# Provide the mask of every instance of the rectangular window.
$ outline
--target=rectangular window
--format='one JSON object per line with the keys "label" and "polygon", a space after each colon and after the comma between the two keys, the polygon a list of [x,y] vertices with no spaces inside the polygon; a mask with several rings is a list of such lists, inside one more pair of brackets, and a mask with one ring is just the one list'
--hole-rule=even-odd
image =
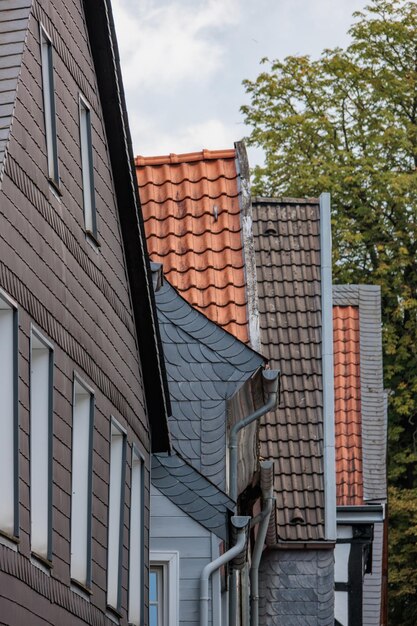
{"label": "rectangular window", "polygon": [[110,461],[109,501],[108,518],[108,558],[107,581],[107,604],[119,611],[120,605],[121,577],[122,538],[123,520],[124,496],[125,466],[125,441],[126,435],[122,428],[116,421],[112,419],[111,426]]}
{"label": "rectangular window", "polygon": [[71,578],[84,586],[89,587],[91,583],[91,500],[92,478],[92,438],[94,397],[92,391],[80,379],[74,378],[73,401],[72,457],[72,489],[71,512]]}
{"label": "rectangular window", "polygon": [[17,331],[18,327],[16,306],[0,289],[0,396],[1,418],[0,457],[0,530],[11,536],[18,536],[18,402],[17,389],[18,385],[17,364],[18,349],[17,344]]}
{"label": "rectangular window", "polygon": [[30,487],[31,507],[30,511],[31,519],[31,549],[37,555],[51,561],[52,469],[52,407],[53,385],[53,352],[49,343],[36,331],[32,329],[31,338],[30,369]]}
{"label": "rectangular window", "polygon": [[135,626],[140,626],[143,622],[143,596],[142,589],[143,585],[144,551],[143,543],[144,539],[143,533],[144,519],[144,469],[143,460],[137,451],[133,447],[132,454],[131,490],[130,527],[129,558],[129,623]]}
{"label": "rectangular window", "polygon": [[40,26],[41,58],[43,91],[44,111],[48,168],[48,174],[49,178],[57,188],[59,186],[58,155],[57,146],[56,119],[55,102],[52,43],[50,38],[43,26]]}
{"label": "rectangular window", "polygon": [[97,237],[94,180],[92,140],[91,115],[91,110],[86,100],[80,94],[79,103],[80,127],[81,161],[82,171],[83,198],[85,226],[86,231],[96,239]]}
{"label": "rectangular window", "polygon": [[151,551],[150,556],[149,585],[149,626],[179,626],[179,552],[165,552]]}

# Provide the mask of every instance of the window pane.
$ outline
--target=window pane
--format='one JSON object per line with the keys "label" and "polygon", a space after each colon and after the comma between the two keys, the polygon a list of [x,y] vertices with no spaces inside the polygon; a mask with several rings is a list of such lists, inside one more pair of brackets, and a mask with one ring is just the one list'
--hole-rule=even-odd
{"label": "window pane", "polygon": [[91,449],[90,434],[92,414],[92,395],[76,380],[74,386],[72,457],[72,494],[71,517],[71,577],[85,585],[89,585],[89,575],[90,525],[91,455]]}
{"label": "window pane", "polygon": [[150,574],[150,602],[156,602],[157,600],[157,574],[155,571],[151,571]]}
{"label": "window pane", "polygon": [[0,528],[11,536],[15,534],[15,462],[16,449],[15,432],[15,379],[16,347],[14,338],[15,326],[15,311],[0,297],[0,402],[2,422],[2,430],[0,440]]}
{"label": "window pane", "polygon": [[31,506],[31,548],[37,554],[49,559],[49,544],[50,530],[49,526],[50,512],[49,496],[50,492],[50,430],[52,379],[51,372],[51,351],[36,335],[32,333],[31,342],[30,410],[30,461],[31,477],[30,484]]}
{"label": "window pane", "polygon": [[151,605],[150,608],[150,626],[158,626],[158,607],[154,605]]}
{"label": "window pane", "polygon": [[107,601],[109,605],[115,608],[119,608],[120,584],[120,564],[121,534],[121,511],[123,499],[124,474],[123,471],[125,435],[112,423],[111,430],[110,473],[109,500],[108,546],[108,580]]}
{"label": "window pane", "polygon": [[42,72],[44,110],[46,141],[48,165],[48,174],[50,179],[59,184],[58,162],[57,151],[56,122],[54,84],[52,52],[52,45],[48,36],[41,26],[41,48]]}

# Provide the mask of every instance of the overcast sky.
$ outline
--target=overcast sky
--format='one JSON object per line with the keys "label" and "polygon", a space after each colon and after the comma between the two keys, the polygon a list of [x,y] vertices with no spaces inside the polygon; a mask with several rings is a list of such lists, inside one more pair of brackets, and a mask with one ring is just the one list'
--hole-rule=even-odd
{"label": "overcast sky", "polygon": [[[316,58],[325,47],[345,46],[348,41],[347,31],[352,22],[352,12],[365,6],[367,0],[113,0],[113,4],[134,152],[145,156],[209,149],[232,148],[234,142],[244,137],[250,131],[244,126],[239,107],[248,100],[241,82],[244,78],[254,79],[260,71],[259,60],[265,56],[273,59],[295,54],[308,54]],[[263,160],[260,152],[250,151],[250,165]]]}

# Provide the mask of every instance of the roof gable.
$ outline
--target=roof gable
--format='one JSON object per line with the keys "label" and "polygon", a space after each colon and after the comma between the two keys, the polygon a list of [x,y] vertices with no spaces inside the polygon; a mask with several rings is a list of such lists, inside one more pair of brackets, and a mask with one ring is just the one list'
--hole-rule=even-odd
{"label": "roof gable", "polygon": [[169,420],[170,431],[173,445],[191,465],[225,490],[226,406],[226,402],[246,380],[250,379],[263,364],[265,359],[195,309],[166,281],[156,294],[156,302],[167,373],[169,390],[171,395],[172,416]]}

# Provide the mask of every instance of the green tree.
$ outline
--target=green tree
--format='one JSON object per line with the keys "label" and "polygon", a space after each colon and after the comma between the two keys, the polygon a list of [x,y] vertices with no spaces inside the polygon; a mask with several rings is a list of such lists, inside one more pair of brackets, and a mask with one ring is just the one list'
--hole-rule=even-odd
{"label": "green tree", "polygon": [[385,386],[391,390],[389,417],[389,483],[391,487],[390,578],[390,624],[401,626],[415,626],[417,622],[416,512],[417,476],[417,69],[417,3],[397,0],[372,0],[363,11],[354,14],[355,22],[350,30],[351,44],[345,49],[325,50],[317,61],[305,56],[288,57],[284,61],[263,59],[264,70],[256,80],[243,82],[251,104],[241,107],[247,124],[252,128],[248,144],[263,147],[266,165],[254,169],[254,193],[265,196],[315,196],[325,190],[332,192],[334,256],[334,276],[336,282],[362,282],[382,285]]}

